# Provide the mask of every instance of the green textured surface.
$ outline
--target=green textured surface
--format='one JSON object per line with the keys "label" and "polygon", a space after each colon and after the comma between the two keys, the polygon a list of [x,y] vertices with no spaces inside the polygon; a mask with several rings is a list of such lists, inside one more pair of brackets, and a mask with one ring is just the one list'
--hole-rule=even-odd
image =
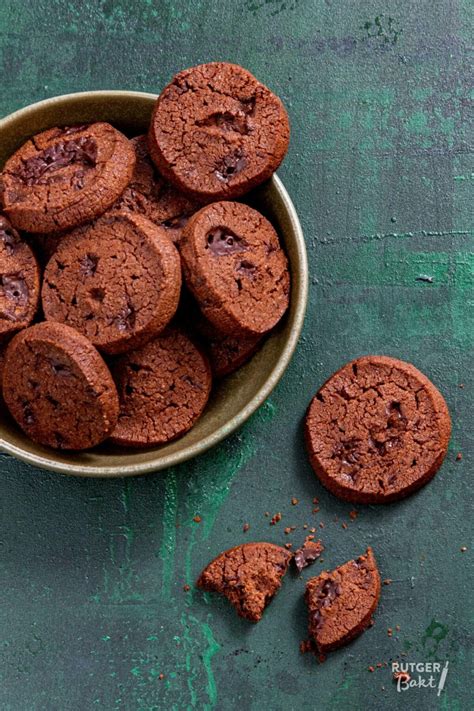
{"label": "green textured surface", "polygon": [[[0,460],[2,479],[0,531],[0,707],[5,711],[204,709],[466,709],[472,707],[471,549],[462,555],[459,547],[470,544],[470,450],[472,431],[469,379],[472,362],[472,177],[469,41],[473,31],[471,1],[426,1],[235,0],[231,2],[113,1],[4,0],[0,7],[2,115],[42,98],[79,89],[119,88],[158,91],[176,70],[205,60],[226,59],[243,64],[282,96],[290,112],[293,130],[291,150],[279,173],[295,201],[306,234],[312,277],[305,333],[289,370],[271,399],[237,435],[198,460],[163,474],[131,480],[73,480],[39,471],[5,457]],[[351,358],[370,352],[390,354],[413,362],[435,381],[449,402],[454,426],[450,452],[439,474],[428,487],[406,501],[385,508],[361,507],[356,522],[348,518],[349,507],[323,491],[311,471],[303,451],[301,422],[310,397],[331,372]],[[324,567],[338,565],[373,544],[383,576],[395,582],[384,588],[374,628],[320,665],[297,650],[305,635],[304,580],[317,570],[318,563],[300,579],[290,575],[260,624],[252,626],[236,617],[222,600],[183,589],[214,554],[243,540],[302,541],[302,524],[324,521]],[[440,698],[431,688],[397,693],[386,667],[369,674],[367,666],[399,657],[405,651],[410,661],[450,660],[450,670]],[[282,522],[271,528],[263,512],[282,512]],[[320,514],[311,514],[313,496],[321,498]],[[282,533],[287,525],[299,526],[290,538]],[[402,627],[391,639],[386,628]]]}

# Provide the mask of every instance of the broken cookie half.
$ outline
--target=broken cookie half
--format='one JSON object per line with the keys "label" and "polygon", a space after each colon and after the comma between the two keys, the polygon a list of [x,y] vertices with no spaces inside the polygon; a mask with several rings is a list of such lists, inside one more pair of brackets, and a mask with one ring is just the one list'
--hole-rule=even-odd
{"label": "broken cookie half", "polygon": [[348,562],[332,571],[324,571],[319,576],[309,580],[306,587],[305,598],[309,613],[309,634],[318,653],[324,654],[346,644],[365,630],[370,624],[380,596],[380,578],[373,552],[369,546],[366,554]]}
{"label": "broken cookie half", "polygon": [[202,572],[197,582],[197,586],[206,591],[222,593],[235,608],[239,616],[257,623],[261,618],[264,610],[280,587],[282,578],[287,570],[292,554],[286,549],[274,544],[263,542],[243,544],[223,552],[212,561]]}

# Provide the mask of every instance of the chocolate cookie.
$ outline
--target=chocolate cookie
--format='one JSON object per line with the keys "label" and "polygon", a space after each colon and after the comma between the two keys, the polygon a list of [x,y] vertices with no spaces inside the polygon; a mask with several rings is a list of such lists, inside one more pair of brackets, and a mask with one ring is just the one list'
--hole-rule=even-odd
{"label": "chocolate cookie", "polygon": [[237,65],[221,62],[197,66],[178,73],[160,95],[155,106],[149,132],[149,144],[151,156],[162,174],[181,190],[199,199],[210,201],[241,196],[270,177],[280,164],[288,149],[289,137],[289,123],[287,114],[280,99],[246,70]]}
{"label": "chocolate cookie", "polygon": [[365,555],[350,561],[330,572],[326,571],[308,581],[306,587],[305,598],[309,614],[309,634],[319,653],[324,654],[346,644],[364,631],[370,624],[380,597],[380,578],[373,552],[369,546]]}
{"label": "chocolate cookie", "polygon": [[118,423],[111,440],[120,445],[132,447],[147,447],[159,445],[180,437],[193,426],[202,413],[209,397],[211,386],[211,375],[207,360],[184,333],[174,328],[170,328],[143,347],[118,358],[112,366],[112,372],[117,385],[120,401],[120,413]]}
{"label": "chocolate cookie", "polygon": [[262,542],[260,543],[246,543],[223,552],[212,561],[202,572],[197,582],[197,586],[203,590],[223,594],[235,608],[239,616],[257,623],[261,618],[264,610],[281,586],[281,581],[287,570],[292,554],[284,548],[270,543]]}
{"label": "chocolate cookie", "polygon": [[262,336],[276,325],[288,307],[290,286],[287,260],[272,225],[257,211],[243,204],[232,202],[218,202],[203,208],[192,217],[183,231],[180,249],[186,283],[194,295],[204,316],[221,332],[230,335],[254,337]]}
{"label": "chocolate cookie", "polygon": [[31,249],[5,217],[0,214],[0,340],[26,327],[32,322],[38,307],[40,288],[40,273],[39,266]]}
{"label": "chocolate cookie", "polygon": [[50,129],[31,138],[6,162],[1,178],[2,200],[5,212],[15,227],[32,233],[55,232],[69,229],[86,222],[104,213],[121,194],[131,179],[135,163],[135,154],[132,146],[125,136],[107,123],[97,123],[89,125]]}
{"label": "chocolate cookie", "polygon": [[83,335],[63,324],[43,322],[27,329],[16,335],[9,344],[5,359],[3,377],[3,395],[8,408],[19,425],[33,441],[59,449],[83,449],[95,446],[107,438],[115,426],[119,409],[117,392],[108,368],[97,351]]}
{"label": "chocolate cookie", "polygon": [[428,482],[439,468],[447,451],[451,428],[450,416],[445,401],[434,385],[412,365],[386,356],[366,356],[347,364],[333,375],[322,387],[311,402],[306,417],[305,436],[311,464],[322,483],[335,495],[350,501],[364,503],[385,503],[407,496]]}
{"label": "chocolate cookie", "polygon": [[42,291],[42,302],[46,319],[66,323],[86,335],[96,347],[110,354],[123,352],[139,346],[164,329],[175,313],[178,304],[181,285],[181,270],[179,254],[163,230],[141,216],[126,212],[111,212],[88,225],[81,227],[64,237],[45,270]]}
{"label": "chocolate cookie", "polygon": [[130,140],[136,154],[136,166],[130,183],[114,206],[114,209],[130,210],[132,212],[140,214],[156,224],[166,229],[168,235],[174,243],[178,243],[183,228],[191,215],[199,209],[200,205],[197,201],[186,196],[161,177],[149,156],[147,138],[146,136],[140,136]]}

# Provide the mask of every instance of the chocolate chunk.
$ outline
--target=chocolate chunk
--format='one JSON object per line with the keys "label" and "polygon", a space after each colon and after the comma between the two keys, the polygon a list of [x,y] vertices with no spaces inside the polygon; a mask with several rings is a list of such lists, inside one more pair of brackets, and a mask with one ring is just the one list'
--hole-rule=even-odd
{"label": "chocolate chunk", "polygon": [[324,546],[320,540],[316,541],[312,540],[314,536],[308,536],[305,540],[303,546],[295,551],[294,560],[296,566],[299,572],[300,572],[306,567],[313,563],[321,554],[324,550]]}

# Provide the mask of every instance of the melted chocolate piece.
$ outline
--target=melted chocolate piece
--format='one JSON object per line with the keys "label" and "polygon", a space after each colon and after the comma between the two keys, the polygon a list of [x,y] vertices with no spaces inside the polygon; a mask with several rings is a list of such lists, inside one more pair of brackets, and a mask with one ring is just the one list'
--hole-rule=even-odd
{"label": "melted chocolate piece", "polygon": [[17,246],[21,243],[18,234],[16,234],[12,231],[8,229],[0,229],[0,239],[4,244],[6,248],[6,252],[10,255],[14,253]]}
{"label": "melted chocolate piece", "polygon": [[88,253],[83,258],[80,263],[80,268],[82,273],[86,276],[91,276],[95,274],[99,260],[99,257],[96,255]]}
{"label": "melted chocolate piece", "polygon": [[24,306],[28,301],[29,291],[25,279],[17,274],[7,275],[5,274],[1,276],[0,283],[6,298],[18,305]]}
{"label": "melted chocolate piece", "polygon": [[242,152],[239,150],[234,153],[228,155],[224,157],[216,168],[214,172],[217,178],[224,182],[227,181],[240,172],[247,166],[247,161]]}
{"label": "melted chocolate piece", "polygon": [[221,129],[223,131],[233,131],[243,135],[249,134],[249,129],[246,115],[243,111],[239,111],[235,114],[228,111],[224,112],[215,112],[205,119],[196,122],[196,125],[202,127],[213,127]]}
{"label": "melted chocolate piece", "polygon": [[33,185],[39,182],[45,173],[49,173],[72,164],[76,163],[92,167],[96,166],[97,156],[97,144],[91,137],[83,136],[75,140],[63,141],[53,144],[40,153],[25,160],[22,167],[18,172],[18,177],[27,185]]}
{"label": "melted chocolate piece", "polygon": [[294,560],[296,566],[299,572],[300,572],[306,567],[313,563],[318,558],[319,558],[324,549],[324,547],[320,540],[314,542],[311,538],[307,538],[304,543],[303,546],[295,551]]}
{"label": "melted chocolate piece", "polygon": [[226,228],[218,228],[208,232],[206,239],[206,249],[209,249],[214,256],[221,256],[246,251],[246,242],[230,230]]}
{"label": "melted chocolate piece", "polygon": [[341,586],[331,579],[327,579],[321,586],[318,595],[318,603],[317,601],[318,608],[314,614],[313,619],[317,629],[321,629],[324,622],[324,618],[321,612],[322,609],[331,605],[331,604],[341,592]]}

